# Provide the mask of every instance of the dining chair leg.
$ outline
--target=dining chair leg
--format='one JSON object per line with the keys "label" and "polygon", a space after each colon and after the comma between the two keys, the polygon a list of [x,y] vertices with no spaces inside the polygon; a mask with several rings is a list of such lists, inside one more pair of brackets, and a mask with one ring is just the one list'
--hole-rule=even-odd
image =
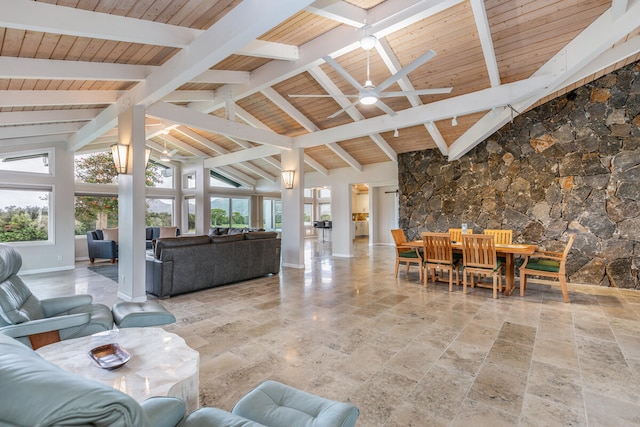
{"label": "dining chair leg", "polygon": [[467,273],[465,272],[463,272],[463,294],[466,294],[467,292]]}
{"label": "dining chair leg", "polygon": [[566,280],[567,279],[563,276],[560,276],[559,278],[563,296],[565,304],[569,302],[567,285]]}
{"label": "dining chair leg", "polygon": [[496,274],[494,274],[493,277],[493,298],[496,299],[498,298],[498,294],[497,289],[498,279]]}
{"label": "dining chair leg", "polygon": [[399,265],[400,261],[397,259],[396,258],[395,272],[395,276],[397,279],[398,275]]}
{"label": "dining chair leg", "polygon": [[453,290],[453,267],[451,267],[451,269],[449,271],[449,292],[452,292]]}

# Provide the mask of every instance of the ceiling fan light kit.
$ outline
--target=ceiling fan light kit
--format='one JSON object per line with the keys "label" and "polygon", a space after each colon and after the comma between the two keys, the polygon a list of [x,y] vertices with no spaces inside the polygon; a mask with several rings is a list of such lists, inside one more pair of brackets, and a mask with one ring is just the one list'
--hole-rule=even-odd
{"label": "ceiling fan light kit", "polygon": [[374,48],[376,43],[377,43],[377,39],[374,35],[370,35],[363,37],[360,41],[360,45],[363,49],[368,51]]}

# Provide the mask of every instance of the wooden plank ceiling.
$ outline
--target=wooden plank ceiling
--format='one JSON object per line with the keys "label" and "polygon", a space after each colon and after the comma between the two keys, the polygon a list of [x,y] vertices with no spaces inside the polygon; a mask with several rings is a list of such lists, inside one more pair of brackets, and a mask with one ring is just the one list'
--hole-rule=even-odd
{"label": "wooden plank ceiling", "polygon": [[[147,142],[156,161],[168,163],[198,158],[213,159],[212,169],[241,172],[250,187],[259,179],[275,180],[279,173],[279,151],[264,156],[257,148],[275,143],[267,136],[272,132],[305,149],[308,172],[350,167],[360,170],[370,164],[394,161],[397,153],[435,148],[455,160],[510,120],[514,111],[523,111],[639,59],[640,35],[636,17],[640,15],[640,0],[357,0],[269,2],[269,10],[258,0],[221,0],[217,1],[161,0],[116,1],[106,0],[0,0],[0,147],[15,149],[50,141],[67,140],[70,149],[80,152],[106,148],[118,139],[114,114],[126,99],[148,107]],[[381,92],[452,88],[451,93],[383,98],[387,108],[357,104],[358,89],[345,79],[345,73],[361,86],[367,79],[378,85],[431,49],[436,55]],[[359,39],[374,34],[378,42],[369,52],[359,47]],[[343,71],[326,62],[325,56],[332,57]],[[317,95],[313,97],[293,97],[289,95]],[[174,156],[167,161],[165,149]]]}

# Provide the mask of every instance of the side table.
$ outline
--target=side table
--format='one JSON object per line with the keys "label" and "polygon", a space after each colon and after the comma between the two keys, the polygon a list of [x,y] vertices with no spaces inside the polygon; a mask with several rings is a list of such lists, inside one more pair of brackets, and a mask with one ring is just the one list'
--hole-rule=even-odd
{"label": "side table", "polygon": [[[167,332],[160,328],[148,327],[144,328],[128,328],[104,332],[90,336],[61,341],[40,348],[36,350],[42,357],[68,371],[109,385],[129,395],[139,402],[153,396],[171,396],[178,397],[185,401],[188,414],[199,407],[199,353],[187,346],[184,340],[176,334]],[[131,355],[131,359],[122,367],[112,370],[106,370],[99,367],[92,361],[88,354],[91,349],[109,343],[118,343]]]}

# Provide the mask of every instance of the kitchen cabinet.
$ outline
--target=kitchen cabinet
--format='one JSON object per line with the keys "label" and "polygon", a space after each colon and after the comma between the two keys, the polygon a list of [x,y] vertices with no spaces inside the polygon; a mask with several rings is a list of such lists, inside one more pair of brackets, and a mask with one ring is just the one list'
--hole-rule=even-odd
{"label": "kitchen cabinet", "polygon": [[369,222],[367,221],[355,221],[353,222],[354,226],[354,235],[355,237],[359,237],[368,236],[369,234]]}
{"label": "kitchen cabinet", "polygon": [[369,213],[369,201],[368,194],[362,194],[360,195],[354,195],[352,202],[352,213]]}

